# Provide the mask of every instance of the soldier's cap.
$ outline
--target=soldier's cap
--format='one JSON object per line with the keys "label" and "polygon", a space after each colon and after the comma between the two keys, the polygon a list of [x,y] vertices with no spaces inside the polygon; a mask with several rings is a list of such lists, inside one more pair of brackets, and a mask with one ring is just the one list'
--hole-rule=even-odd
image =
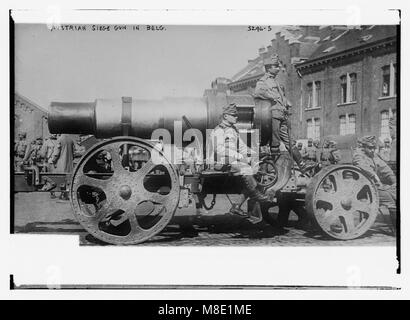
{"label": "soldier's cap", "polygon": [[263,62],[264,66],[272,66],[272,65],[276,67],[279,67],[280,64],[279,63],[278,55],[275,55],[264,59]]}
{"label": "soldier's cap", "polygon": [[25,132],[20,132],[19,135],[23,135],[21,136],[26,137],[27,133]]}
{"label": "soldier's cap", "polygon": [[369,136],[364,136],[358,139],[357,142],[360,147],[374,147],[374,149],[377,145],[377,140],[376,136],[372,135],[367,135]]}
{"label": "soldier's cap", "polygon": [[223,107],[223,114],[227,114],[235,116],[239,116],[238,115],[237,105],[234,103],[230,103],[230,104]]}
{"label": "soldier's cap", "polygon": [[319,140],[315,140],[314,142],[315,144],[319,144],[321,142]]}
{"label": "soldier's cap", "polygon": [[308,142],[313,142],[313,140],[314,139],[310,138],[309,137]]}
{"label": "soldier's cap", "polygon": [[384,141],[385,142],[390,142],[390,139],[389,138],[385,138]]}
{"label": "soldier's cap", "polygon": [[297,146],[298,145],[303,145],[303,143],[302,142],[298,142]]}

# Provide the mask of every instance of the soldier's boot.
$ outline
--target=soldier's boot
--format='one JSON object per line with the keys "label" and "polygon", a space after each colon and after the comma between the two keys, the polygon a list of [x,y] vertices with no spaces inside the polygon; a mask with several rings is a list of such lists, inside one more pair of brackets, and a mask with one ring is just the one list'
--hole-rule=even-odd
{"label": "soldier's boot", "polygon": [[317,166],[317,164],[316,163],[312,163],[306,162],[303,160],[302,156],[296,146],[293,148],[292,149],[292,156],[294,160],[297,164],[300,170],[303,174],[310,171],[311,170]]}
{"label": "soldier's boot", "polygon": [[266,202],[268,201],[268,197],[258,189],[258,185],[256,180],[255,179],[252,175],[245,175],[241,177],[241,178],[247,194],[251,200],[254,200],[260,202]]}

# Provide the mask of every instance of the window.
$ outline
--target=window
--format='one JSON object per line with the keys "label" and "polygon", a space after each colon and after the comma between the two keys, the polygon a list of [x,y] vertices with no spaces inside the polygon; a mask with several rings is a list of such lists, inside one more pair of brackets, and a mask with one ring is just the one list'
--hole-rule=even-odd
{"label": "window", "polygon": [[310,138],[314,140],[319,140],[320,138],[320,119],[318,118],[307,119],[307,136],[308,140]]}
{"label": "window", "polygon": [[350,79],[350,101],[356,101],[356,97],[357,83],[357,77],[356,73],[352,73],[349,75]]}
{"label": "window", "polygon": [[390,66],[384,66],[382,69],[382,95],[383,97],[388,96],[390,96]]}
{"label": "window", "polygon": [[355,73],[351,73],[349,74],[343,75],[340,77],[341,85],[341,98],[340,103],[346,103],[355,102],[357,98],[357,74]]}
{"label": "window", "polygon": [[347,76],[345,75],[340,78],[341,82],[341,103],[346,103],[347,101]]}
{"label": "window", "polygon": [[321,105],[321,83],[320,81],[316,81],[315,83],[314,81],[315,87],[315,99],[314,99],[316,103],[315,107],[320,107]]}
{"label": "window", "polygon": [[348,114],[341,116],[340,117],[340,135],[342,135],[355,134],[356,130],[356,117],[354,114],[346,115]]}
{"label": "window", "polygon": [[309,109],[313,107],[313,85],[312,83],[308,83],[307,86],[307,91],[308,99],[307,108]]}
{"label": "window", "polygon": [[384,97],[391,97],[396,95],[397,91],[397,87],[396,82],[397,84],[397,75],[396,64],[391,63],[388,65],[386,65],[382,67],[382,75],[381,96]]}
{"label": "window", "polygon": [[314,108],[319,108],[321,105],[321,82],[319,81],[314,81],[316,82],[311,82],[307,84],[307,109]]}

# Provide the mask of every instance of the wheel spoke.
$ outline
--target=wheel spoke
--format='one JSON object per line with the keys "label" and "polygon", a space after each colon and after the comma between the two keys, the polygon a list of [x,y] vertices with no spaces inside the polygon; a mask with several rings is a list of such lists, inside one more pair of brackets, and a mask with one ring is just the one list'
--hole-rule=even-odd
{"label": "wheel spoke", "polygon": [[148,191],[144,188],[143,192],[142,190],[141,198],[144,200],[148,200],[153,202],[154,203],[165,203],[169,196],[169,194],[164,195],[157,192],[150,192]]}
{"label": "wheel spoke", "polygon": [[371,212],[371,205],[373,204],[363,201],[357,200],[353,202],[352,206],[353,210],[360,211],[360,212],[364,212],[368,213]]}
{"label": "wheel spoke", "polygon": [[131,209],[127,209],[125,213],[128,217],[130,224],[131,229],[131,233],[135,234],[136,233],[140,233],[144,231],[139,224],[136,216],[133,209],[129,208]]}
{"label": "wheel spoke", "polygon": [[330,174],[334,177],[335,181],[335,188],[337,196],[346,195],[347,192],[350,192],[350,190],[346,183],[346,180],[344,179],[341,171],[337,171]]}
{"label": "wheel spoke", "polygon": [[123,166],[122,163],[122,159],[120,155],[120,150],[119,145],[116,144],[112,146],[106,150],[110,153],[111,157],[111,168],[114,172],[121,171],[121,170],[126,171]]}
{"label": "wheel spoke", "polygon": [[332,204],[334,210],[336,208],[339,201],[339,199],[336,193],[328,192],[322,189],[319,189],[316,194],[316,202],[319,201],[323,201]]}
{"label": "wheel spoke", "polygon": [[354,224],[354,218],[352,212],[347,212],[349,213],[345,213],[343,216],[345,223],[346,228],[345,233],[350,233],[354,232],[356,228]]}
{"label": "wheel spoke", "polygon": [[357,196],[362,189],[366,186],[370,185],[369,181],[365,178],[362,176],[360,176],[359,179],[355,180],[354,179],[351,186],[352,194],[355,196]]}
{"label": "wheel spoke", "polygon": [[109,179],[108,180],[98,179],[92,177],[85,174],[81,175],[80,175],[75,179],[77,179],[76,184],[78,187],[86,185],[92,187],[96,188],[103,189],[107,188]]}
{"label": "wheel spoke", "polygon": [[118,210],[118,208],[115,208],[110,201],[105,201],[105,202],[102,207],[97,210],[95,215],[91,218],[96,221],[99,222],[105,218],[106,217]]}
{"label": "wheel spoke", "polygon": [[156,163],[155,165],[151,158],[150,160],[146,162],[143,166],[134,173],[131,173],[134,175],[135,179],[141,183],[142,183],[144,177],[156,167]]}

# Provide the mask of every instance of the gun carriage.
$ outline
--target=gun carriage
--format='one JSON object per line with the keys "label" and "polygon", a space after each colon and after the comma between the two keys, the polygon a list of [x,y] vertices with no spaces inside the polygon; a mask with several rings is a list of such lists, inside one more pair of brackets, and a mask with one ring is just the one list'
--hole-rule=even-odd
{"label": "gun carriage", "polygon": [[[249,143],[259,149],[268,143],[271,135],[270,102],[255,99],[250,95],[228,95],[210,90],[201,98],[168,98],[161,100],[141,100],[124,97],[120,99],[98,99],[92,103],[65,103],[55,102],[51,104],[48,120],[50,133],[91,134],[103,140],[89,149],[79,162],[69,179],[69,192],[74,215],[85,229],[97,238],[109,243],[123,245],[140,243],[156,235],[169,223],[177,208],[188,207],[195,197],[205,206],[204,199],[206,195],[240,193],[238,176],[228,172],[214,170],[208,163],[192,160],[172,161],[166,151],[168,147],[172,155],[208,135],[206,129],[212,129],[219,123],[223,106],[232,102],[236,103],[239,114],[237,128],[246,136],[256,137]],[[329,166],[315,173],[303,174],[294,167],[293,161],[287,151],[282,151],[279,156],[261,152],[255,177],[270,201],[260,206],[263,218],[271,224],[270,208],[276,205],[277,193],[293,193],[298,201],[305,201],[305,207],[314,224],[324,233],[331,237],[344,240],[357,238],[365,233],[374,223],[378,210],[378,194],[374,185],[359,168],[349,165]],[[201,155],[207,154],[205,149],[197,150]],[[42,180],[37,173],[35,180]],[[249,204],[253,208],[258,204]]]}

